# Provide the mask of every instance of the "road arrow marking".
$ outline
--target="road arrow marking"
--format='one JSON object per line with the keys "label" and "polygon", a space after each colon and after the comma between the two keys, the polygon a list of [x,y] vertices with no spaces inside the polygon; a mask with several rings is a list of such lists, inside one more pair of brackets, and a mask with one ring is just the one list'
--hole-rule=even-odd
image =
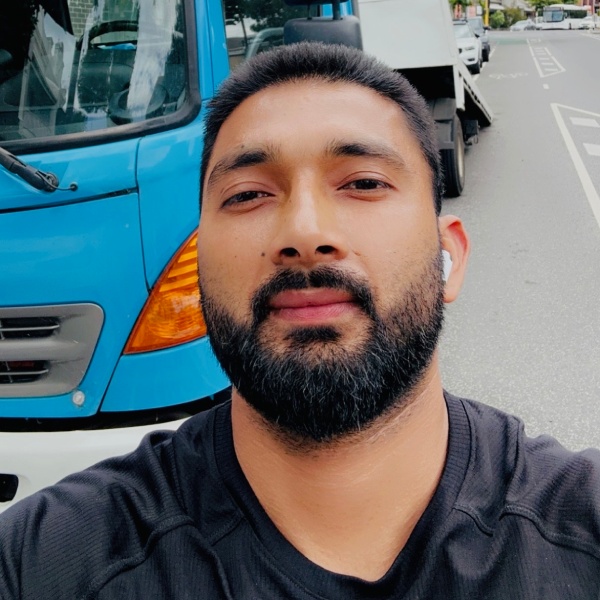
{"label": "road arrow marking", "polygon": [[598,225],[600,228],[600,197],[585,166],[580,154],[577,149],[576,145],[561,114],[560,109],[565,109],[600,118],[600,114],[555,103],[551,103],[551,108],[562,136],[572,160],[588,201]]}

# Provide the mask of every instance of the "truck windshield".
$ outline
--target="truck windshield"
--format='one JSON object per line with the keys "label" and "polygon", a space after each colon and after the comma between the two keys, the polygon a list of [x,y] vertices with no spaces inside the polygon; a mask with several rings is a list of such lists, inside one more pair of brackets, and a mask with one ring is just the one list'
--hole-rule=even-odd
{"label": "truck windshield", "polygon": [[483,19],[480,17],[476,17],[472,18],[468,18],[468,24],[472,27],[473,31],[479,34],[484,34],[485,32],[484,28]]}
{"label": "truck windshield", "polygon": [[454,24],[454,32],[456,39],[473,38],[474,36],[473,32],[469,25],[465,24]]}
{"label": "truck windshield", "polygon": [[147,120],[176,112],[186,102],[187,74],[184,18],[181,0],[13,0],[0,3],[0,142],[95,131]]}
{"label": "truck windshield", "polygon": [[232,0],[223,0],[223,7],[225,15],[226,31],[230,68],[234,68],[245,60],[260,53],[283,44],[283,27],[288,19],[307,17],[310,13],[306,6],[290,7],[281,0],[271,0],[267,2]]}

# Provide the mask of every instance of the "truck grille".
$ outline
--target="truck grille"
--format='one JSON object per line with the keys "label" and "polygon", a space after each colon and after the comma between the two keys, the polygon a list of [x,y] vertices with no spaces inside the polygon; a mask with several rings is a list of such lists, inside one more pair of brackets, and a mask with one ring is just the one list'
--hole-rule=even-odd
{"label": "truck grille", "polygon": [[0,340],[7,339],[19,339],[48,337],[60,328],[60,322],[58,318],[54,317],[30,317],[28,318],[10,318],[0,319]]}
{"label": "truck grille", "polygon": [[48,374],[49,370],[45,361],[2,361],[0,364],[0,384],[28,383],[37,380],[41,377]]}
{"label": "truck grille", "polygon": [[56,395],[66,393],[76,388],[84,377],[99,337],[105,315],[99,306],[88,303],[37,307],[0,308],[0,397],[26,397]]}

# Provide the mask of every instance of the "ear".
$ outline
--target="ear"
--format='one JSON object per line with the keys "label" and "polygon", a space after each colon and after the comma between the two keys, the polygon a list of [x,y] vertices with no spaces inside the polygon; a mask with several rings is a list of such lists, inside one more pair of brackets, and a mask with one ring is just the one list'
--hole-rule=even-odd
{"label": "ear", "polygon": [[449,303],[454,301],[458,296],[464,280],[470,249],[470,242],[462,222],[458,217],[451,215],[445,215],[438,218],[438,224],[441,244],[441,248],[446,250],[450,254],[452,261],[452,268],[445,284],[444,295],[444,302]]}

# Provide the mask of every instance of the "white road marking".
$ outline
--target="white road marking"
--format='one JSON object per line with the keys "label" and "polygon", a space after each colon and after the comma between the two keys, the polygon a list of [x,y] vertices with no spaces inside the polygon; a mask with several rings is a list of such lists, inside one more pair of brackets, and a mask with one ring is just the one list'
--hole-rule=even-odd
{"label": "white road marking", "polygon": [[598,225],[600,228],[600,197],[595,187],[573,140],[569,132],[566,124],[560,112],[561,108],[569,110],[573,110],[581,113],[596,116],[600,116],[595,113],[555,103],[551,103],[551,107],[561,134],[568,150],[585,193],[588,201]]}
{"label": "white road marking", "polygon": [[597,119],[590,118],[570,117],[570,120],[573,125],[588,127],[596,128],[600,128],[600,123]]}
{"label": "white road marking", "polygon": [[587,152],[590,156],[596,156],[600,157],[600,145],[596,144],[585,143],[583,144]]}
{"label": "white road marking", "polygon": [[530,41],[528,39],[529,48],[535,65],[538,71],[539,76],[542,78],[544,77],[541,67],[532,48]]}
{"label": "white road marking", "polygon": [[547,47],[534,47],[531,40],[527,40],[532,58],[539,74],[540,78],[543,78],[558,74],[567,71],[552,55]]}
{"label": "white road marking", "polygon": [[543,88],[547,90],[549,89],[549,85],[547,84],[543,84]]}

